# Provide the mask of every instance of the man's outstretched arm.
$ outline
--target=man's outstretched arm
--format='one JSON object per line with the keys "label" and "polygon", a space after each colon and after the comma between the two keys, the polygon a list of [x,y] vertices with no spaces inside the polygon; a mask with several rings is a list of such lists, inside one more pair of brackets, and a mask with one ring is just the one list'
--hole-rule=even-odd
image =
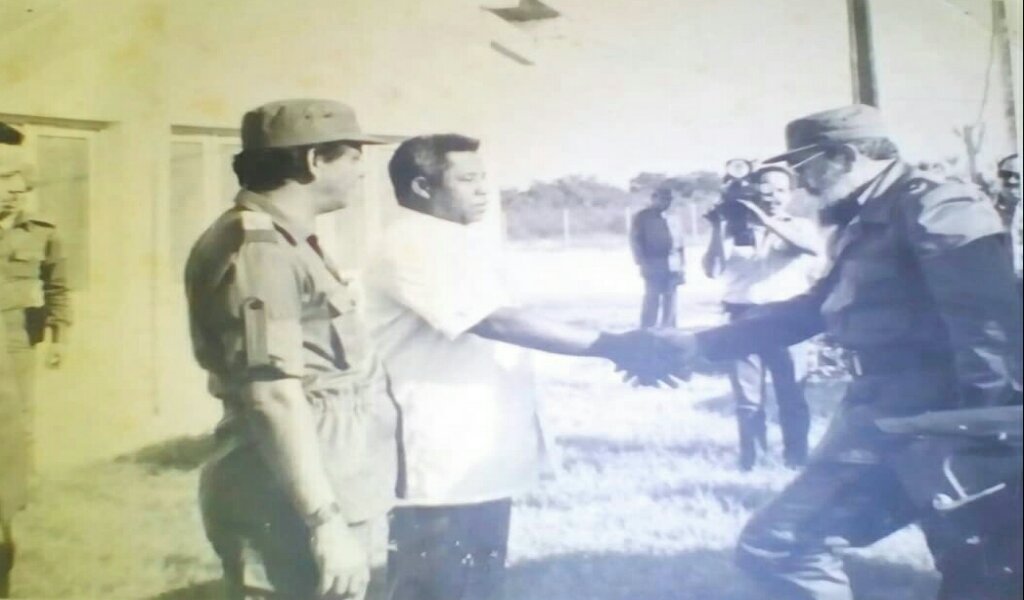
{"label": "man's outstretched arm", "polygon": [[640,330],[624,333],[612,333],[580,327],[540,317],[528,309],[509,307],[503,307],[494,311],[476,325],[470,328],[468,332],[489,339],[503,342],[526,348],[562,355],[600,357],[611,360],[620,368],[628,372],[635,370],[637,366],[651,361],[654,353],[665,350],[665,345],[653,334]]}

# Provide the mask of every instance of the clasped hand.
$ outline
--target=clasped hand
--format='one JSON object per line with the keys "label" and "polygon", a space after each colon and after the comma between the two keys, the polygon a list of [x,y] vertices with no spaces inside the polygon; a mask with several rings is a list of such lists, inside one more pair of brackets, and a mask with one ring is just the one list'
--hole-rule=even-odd
{"label": "clasped hand", "polygon": [[620,334],[610,334],[605,336],[604,351],[602,355],[614,362],[617,370],[623,372],[623,380],[635,386],[659,387],[663,384],[673,388],[677,387],[680,380],[688,380],[692,372],[693,364],[698,355],[695,335],[674,329],[639,329]]}

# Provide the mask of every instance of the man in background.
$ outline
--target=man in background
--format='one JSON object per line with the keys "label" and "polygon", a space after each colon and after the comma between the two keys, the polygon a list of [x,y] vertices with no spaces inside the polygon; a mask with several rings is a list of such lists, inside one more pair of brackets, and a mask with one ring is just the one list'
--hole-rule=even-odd
{"label": "man in background", "polygon": [[1018,283],[1018,291],[1022,288],[1022,273],[1024,260],[1022,256],[1024,240],[1024,224],[1022,220],[1021,183],[1021,160],[1019,154],[1014,154],[999,160],[997,173],[1000,184],[1000,188],[994,204],[1009,229],[1015,271]]}
{"label": "man in background", "polygon": [[641,327],[674,327],[676,323],[676,287],[685,283],[685,257],[682,237],[668,220],[666,213],[673,202],[673,193],[671,187],[663,186],[654,190],[650,206],[639,211],[633,218],[630,230],[630,244],[634,260],[638,266],[645,285],[641,317]]}
{"label": "man in background", "polygon": [[1001,159],[997,165],[997,175],[999,182],[999,188],[993,201],[996,209],[1005,225],[1009,227],[1015,211],[1021,200],[1021,160],[1019,154],[1012,154]]}
{"label": "man in background", "polygon": [[[816,225],[810,219],[795,217],[788,211],[795,185],[795,175],[784,165],[766,165],[752,175],[759,203],[743,199],[736,200],[749,211],[746,227],[751,230],[744,236],[752,245],[741,244],[728,234],[725,219],[712,219],[711,240],[702,262],[706,275],[724,279],[723,306],[732,323],[755,313],[759,307],[804,293],[820,271],[824,250],[823,241]],[[730,380],[735,400],[740,445],[739,468],[745,471],[754,467],[759,449],[766,450],[766,412],[767,378],[770,373],[775,394],[784,449],[783,456],[786,465],[792,468],[801,467],[806,460],[808,447],[809,411],[802,387],[797,381],[793,355],[790,349],[780,345],[731,361]]]}
{"label": "man in background", "polygon": [[4,141],[0,146],[0,312],[5,340],[3,350],[7,373],[5,379],[6,394],[0,400],[0,456],[4,459],[0,465],[0,597],[5,597],[9,590],[9,574],[14,565],[15,549],[12,520],[27,500],[27,483],[33,467],[33,425],[36,358],[34,347],[45,340],[49,332],[49,344],[45,360],[47,367],[56,368],[61,364],[64,335],[70,322],[70,312],[63,254],[55,226],[51,221],[33,213],[28,205],[31,189],[29,178],[29,162],[24,149],[20,132],[4,124],[0,136]]}

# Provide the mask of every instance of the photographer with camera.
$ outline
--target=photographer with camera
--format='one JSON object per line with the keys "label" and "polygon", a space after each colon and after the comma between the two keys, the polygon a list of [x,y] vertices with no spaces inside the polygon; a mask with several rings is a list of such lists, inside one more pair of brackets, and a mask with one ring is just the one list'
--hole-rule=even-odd
{"label": "photographer with camera", "polygon": [[[723,277],[725,285],[723,306],[731,321],[740,320],[755,312],[760,305],[780,301],[805,292],[817,274],[821,264],[823,241],[816,224],[809,219],[795,216],[789,212],[795,181],[793,173],[784,165],[768,165],[751,174],[749,162],[745,171],[736,161],[729,161],[721,200],[706,216],[712,223],[711,241],[701,263],[708,277]],[[789,348],[782,346],[735,361],[731,366],[730,379],[735,398],[740,446],[739,468],[745,471],[752,469],[756,462],[758,446],[766,450],[766,424],[764,400],[769,371],[778,404],[786,465],[793,468],[801,467],[807,458],[809,414],[801,385],[797,382],[793,357]]]}

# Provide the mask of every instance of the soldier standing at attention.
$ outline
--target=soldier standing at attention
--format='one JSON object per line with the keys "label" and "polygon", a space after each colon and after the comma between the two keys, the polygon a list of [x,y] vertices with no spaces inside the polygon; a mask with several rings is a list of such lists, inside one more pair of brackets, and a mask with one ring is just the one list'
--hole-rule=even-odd
{"label": "soldier standing at attention", "polygon": [[[879,430],[877,419],[914,416],[937,410],[1021,405],[1022,315],[1002,224],[991,203],[968,185],[920,176],[901,161],[876,108],[856,105],[806,116],[790,123],[786,132],[788,152],[774,159],[793,165],[804,187],[823,201],[822,220],[837,227],[830,244],[828,273],[805,294],[767,307],[756,316],[695,334],[673,333],[674,341],[687,358],[734,359],[765,348],[793,344],[824,330],[851,353],[852,383],[805,470],[774,499],[756,512],[741,534],[736,552],[739,566],[762,581],[768,597],[779,600],[851,600],[852,592],[838,549],[866,546],[915,521],[921,524],[942,579],[941,600],[1018,600],[1021,596],[1021,540],[1020,479],[985,483],[983,472],[972,470],[968,493],[989,489],[966,504],[941,501],[966,495],[943,477],[944,456],[935,452],[917,456]],[[913,484],[925,471],[934,478],[936,489],[922,489]]]}
{"label": "soldier standing at attention", "polygon": [[232,207],[219,217],[195,243],[186,266],[185,281],[195,358],[209,374],[209,390],[224,403],[224,417],[216,432],[218,451],[202,471],[200,501],[207,536],[221,559],[230,598],[245,598],[241,545],[246,542],[260,554],[271,585],[280,597],[298,600],[323,597],[362,599],[369,581],[370,523],[391,509],[397,480],[397,412],[380,362],[365,340],[350,282],[340,276],[315,236],[315,216],[344,208],[361,175],[361,146],[392,141],[362,133],[350,106],[327,100],[287,100],[264,105],[244,115],[241,131],[243,149],[233,163],[241,188]]}
{"label": "soldier standing at attention", "polygon": [[35,345],[45,340],[47,330],[51,336],[45,364],[53,368],[60,366],[62,336],[70,321],[68,294],[61,246],[53,223],[30,212],[27,204],[31,187],[27,179],[28,164],[19,133],[12,144],[0,144],[0,311],[4,333],[3,358],[6,363],[3,385],[6,389],[0,395],[0,467],[0,598],[8,595],[15,554],[12,526],[13,515],[25,505],[28,478],[32,471],[33,446],[32,439],[35,373]]}

